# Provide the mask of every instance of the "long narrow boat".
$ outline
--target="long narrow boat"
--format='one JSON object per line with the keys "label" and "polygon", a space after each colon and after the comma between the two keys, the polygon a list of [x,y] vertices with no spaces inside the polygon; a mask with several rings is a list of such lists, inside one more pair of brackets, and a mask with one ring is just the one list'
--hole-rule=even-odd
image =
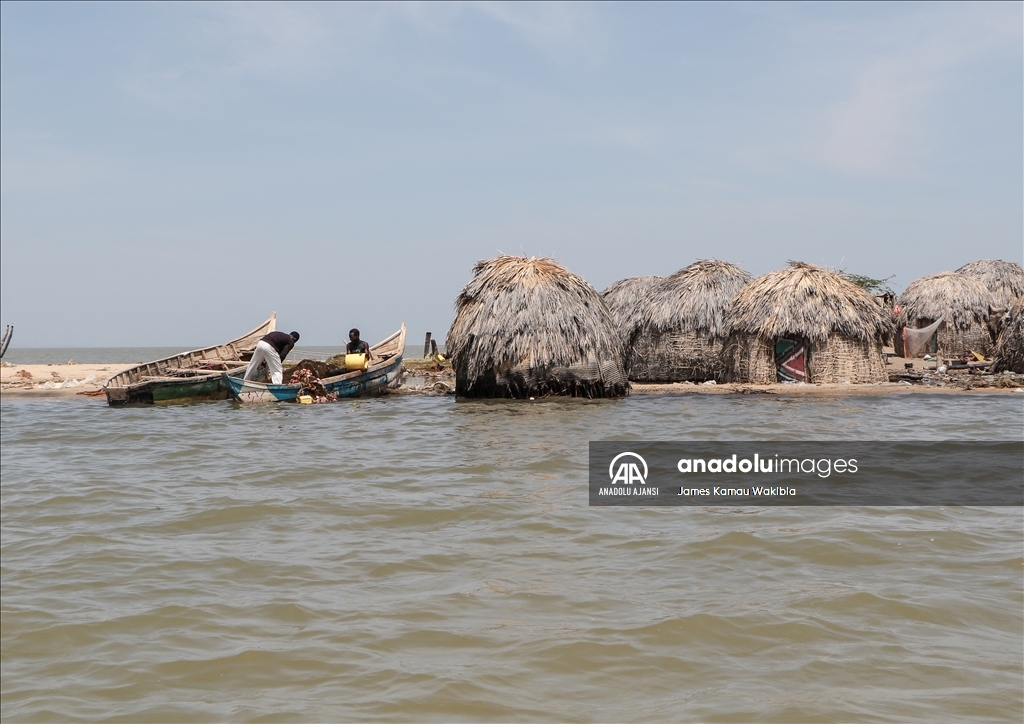
{"label": "long narrow boat", "polygon": [[[404,322],[399,330],[371,348],[371,359],[368,369],[349,372],[327,377],[321,380],[326,390],[340,398],[385,392],[388,387],[397,387],[401,382],[401,367],[406,335],[406,328]],[[301,384],[271,384],[244,379],[244,368],[223,374],[224,379],[230,389],[231,395],[238,401],[246,403],[255,402],[296,401]]]}
{"label": "long narrow boat", "polygon": [[146,404],[193,399],[227,399],[228,393],[221,380],[225,372],[240,368],[244,370],[260,338],[276,329],[276,313],[272,313],[269,319],[250,332],[227,343],[190,351],[130,368],[112,376],[105,381],[104,388],[109,405]]}

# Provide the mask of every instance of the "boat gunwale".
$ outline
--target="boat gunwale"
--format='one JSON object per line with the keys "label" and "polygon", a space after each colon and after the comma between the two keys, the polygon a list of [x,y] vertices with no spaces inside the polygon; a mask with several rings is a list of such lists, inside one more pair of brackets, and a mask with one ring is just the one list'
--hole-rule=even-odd
{"label": "boat gunwale", "polygon": [[[396,363],[400,364],[404,356],[404,345],[399,345],[400,349],[387,358],[371,364],[367,369],[350,371],[343,374],[320,379],[320,382],[326,386],[351,379],[357,379],[363,377],[371,378],[374,373],[385,372]],[[229,383],[232,397],[237,398],[237,394],[247,385],[269,392],[273,390],[297,390],[302,387],[301,383],[284,383],[276,385],[272,383],[259,382],[252,380],[239,379],[239,369],[218,373],[240,386],[236,391],[234,384]],[[406,326],[404,322],[398,330],[383,340],[370,347],[371,352],[383,348],[396,341],[404,339],[406,332]]]}
{"label": "boat gunwale", "polygon": [[[175,360],[230,348],[236,359],[221,359],[205,358],[195,361],[219,363],[241,362],[240,351],[233,346],[259,335],[261,337],[276,329],[276,312],[272,312],[269,318],[249,332],[227,342],[183,352],[163,358],[139,364],[113,374],[103,382],[103,387],[127,389],[135,387],[139,388],[163,381],[140,379],[146,368]],[[210,370],[210,376],[221,377],[226,371]],[[199,380],[199,376],[191,378],[183,378],[192,381]],[[175,369],[189,369],[186,365]],[[156,373],[155,377],[165,377]]]}

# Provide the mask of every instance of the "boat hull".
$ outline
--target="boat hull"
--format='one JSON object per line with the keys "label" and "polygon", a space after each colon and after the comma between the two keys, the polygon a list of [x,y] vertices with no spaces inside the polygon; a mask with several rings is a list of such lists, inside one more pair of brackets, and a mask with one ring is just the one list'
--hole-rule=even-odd
{"label": "boat hull", "polygon": [[158,404],[170,402],[201,400],[222,400],[228,397],[229,393],[223,382],[223,372],[196,378],[191,378],[154,382],[146,382],[125,387],[113,387],[106,390],[108,404],[115,406],[134,404]]}
{"label": "boat hull", "polygon": [[159,383],[154,385],[152,389],[152,397],[155,404],[186,399],[191,400],[225,400],[229,395],[228,391],[222,382],[223,374],[218,374],[209,379],[178,383]]}
{"label": "boat hull", "polygon": [[245,367],[258,341],[266,334],[276,329],[276,314],[272,314],[268,320],[247,334],[224,344],[183,353],[130,368],[117,373],[105,381],[104,388],[109,406],[120,406],[132,404],[157,404],[180,401],[227,399],[228,391],[222,380],[224,373]]}
{"label": "boat hull", "polygon": [[[341,398],[380,394],[401,383],[402,365],[402,351],[404,347],[405,329],[404,323],[400,331],[371,350],[378,355],[381,348],[390,346],[398,350],[382,362],[371,365],[368,370],[352,372],[320,380],[326,390]],[[244,369],[223,374],[222,379],[232,398],[242,403],[295,402],[302,386],[298,384],[270,384],[243,379]]]}

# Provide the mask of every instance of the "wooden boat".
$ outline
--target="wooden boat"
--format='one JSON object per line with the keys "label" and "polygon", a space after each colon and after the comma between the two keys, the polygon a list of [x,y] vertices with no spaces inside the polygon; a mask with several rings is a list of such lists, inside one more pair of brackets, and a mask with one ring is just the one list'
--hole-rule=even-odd
{"label": "wooden boat", "polygon": [[108,405],[121,406],[134,403],[147,404],[194,399],[227,399],[228,393],[221,380],[225,372],[245,367],[260,339],[276,329],[276,313],[272,313],[269,319],[250,332],[227,343],[183,353],[130,368],[108,378],[104,384]]}
{"label": "wooden boat", "polygon": [[[338,398],[380,393],[401,383],[402,363],[406,334],[406,328],[404,322],[399,330],[371,348],[371,359],[368,369],[340,373],[320,380],[327,391],[335,394]],[[256,402],[296,401],[301,384],[271,384],[243,379],[245,370],[239,369],[224,374],[224,379],[228,386],[232,397],[241,402],[247,403]]]}

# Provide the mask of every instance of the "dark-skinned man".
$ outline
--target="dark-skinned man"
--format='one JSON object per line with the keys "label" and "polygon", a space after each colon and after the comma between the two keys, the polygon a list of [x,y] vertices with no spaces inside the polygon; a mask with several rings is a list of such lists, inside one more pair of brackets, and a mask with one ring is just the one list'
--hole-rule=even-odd
{"label": "dark-skinned man", "polygon": [[360,331],[354,328],[349,331],[349,342],[346,348],[347,354],[366,354],[368,361],[371,357],[370,348],[368,344],[360,339]]}
{"label": "dark-skinned man", "polygon": [[257,345],[252,358],[245,372],[244,379],[253,379],[261,363],[266,363],[269,370],[272,384],[281,384],[283,376],[282,363],[301,336],[295,330],[289,334],[275,331],[264,336]]}

